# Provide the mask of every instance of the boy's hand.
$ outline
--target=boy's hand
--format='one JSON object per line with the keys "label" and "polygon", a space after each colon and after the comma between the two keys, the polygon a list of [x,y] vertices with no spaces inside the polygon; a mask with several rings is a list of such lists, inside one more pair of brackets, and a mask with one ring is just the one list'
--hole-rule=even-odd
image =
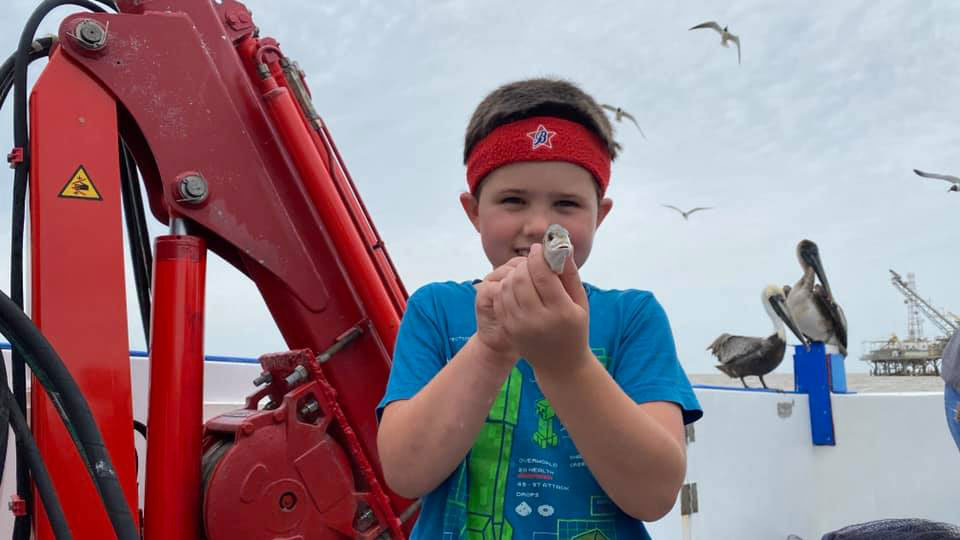
{"label": "boy's hand", "polygon": [[494,299],[501,294],[502,279],[511,273],[522,262],[527,260],[523,257],[515,257],[487,275],[482,282],[475,285],[477,291],[476,300],[477,338],[486,347],[499,357],[508,358],[515,362],[519,355],[510,337],[503,326],[502,320],[498,318],[494,306]]}
{"label": "boy's hand", "polygon": [[571,253],[564,263],[563,271],[559,275],[552,272],[544,258],[542,244],[533,244],[530,249],[529,255],[510,270],[509,274],[500,280],[500,292],[494,298],[494,309],[516,349],[538,372],[573,369],[585,358],[589,358],[589,310],[587,298]]}

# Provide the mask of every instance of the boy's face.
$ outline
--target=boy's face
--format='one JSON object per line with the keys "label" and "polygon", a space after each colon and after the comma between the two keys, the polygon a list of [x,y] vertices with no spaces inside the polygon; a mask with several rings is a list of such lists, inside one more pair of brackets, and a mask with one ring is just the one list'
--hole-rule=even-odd
{"label": "boy's face", "polygon": [[467,192],[460,195],[461,203],[469,219],[480,234],[485,253],[495,269],[515,256],[526,256],[532,243],[541,243],[547,227],[555,222],[568,230],[574,247],[574,259],[579,269],[589,256],[595,231],[612,207],[611,199],[598,200],[595,181],[587,170],[567,162],[551,161],[547,162],[517,162],[498,168],[483,180],[478,198]]}

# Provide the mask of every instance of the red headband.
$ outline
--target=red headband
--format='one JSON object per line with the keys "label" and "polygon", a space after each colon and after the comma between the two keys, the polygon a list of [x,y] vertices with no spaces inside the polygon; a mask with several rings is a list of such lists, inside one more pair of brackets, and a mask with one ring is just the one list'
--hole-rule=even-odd
{"label": "red headband", "polygon": [[605,145],[600,138],[579,123],[553,117],[542,116],[528,118],[498,127],[477,143],[471,151],[467,161],[467,181],[470,192],[474,192],[480,181],[496,168],[515,162],[528,161],[565,161],[581,166],[592,174],[600,188],[601,196],[605,191],[609,182],[611,157]]}

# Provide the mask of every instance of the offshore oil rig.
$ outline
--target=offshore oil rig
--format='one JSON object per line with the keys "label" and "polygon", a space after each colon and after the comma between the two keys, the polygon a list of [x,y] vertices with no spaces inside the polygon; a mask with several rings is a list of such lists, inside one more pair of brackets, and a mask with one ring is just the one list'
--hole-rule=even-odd
{"label": "offshore oil rig", "polygon": [[[931,302],[922,298],[916,288],[916,276],[908,272],[906,280],[894,270],[889,270],[891,274],[891,283],[904,296],[908,314],[907,339],[901,339],[895,334],[885,340],[863,342],[863,350],[868,352],[861,356],[861,360],[871,363],[871,375],[910,376],[939,375],[943,349],[949,339],[960,327],[960,317],[946,310],[940,310],[934,307]],[[932,338],[925,337],[923,330],[924,318],[938,329],[938,335]]]}

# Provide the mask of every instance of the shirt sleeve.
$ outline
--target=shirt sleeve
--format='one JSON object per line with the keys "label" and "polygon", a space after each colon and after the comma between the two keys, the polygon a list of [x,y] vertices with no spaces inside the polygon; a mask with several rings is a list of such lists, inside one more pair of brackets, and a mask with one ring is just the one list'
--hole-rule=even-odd
{"label": "shirt sleeve", "polygon": [[429,285],[419,289],[409,297],[403,317],[399,328],[385,394],[376,409],[378,422],[385,407],[394,401],[410,399],[414,396],[443,368],[446,362],[443,337],[437,324],[437,311],[434,297]]}
{"label": "shirt sleeve", "polygon": [[624,326],[613,376],[627,394],[637,403],[664,401],[676,403],[682,410],[684,424],[692,423],[702,417],[703,412],[677,356],[674,340],[666,313],[654,296],[638,292],[631,296],[624,308]]}

